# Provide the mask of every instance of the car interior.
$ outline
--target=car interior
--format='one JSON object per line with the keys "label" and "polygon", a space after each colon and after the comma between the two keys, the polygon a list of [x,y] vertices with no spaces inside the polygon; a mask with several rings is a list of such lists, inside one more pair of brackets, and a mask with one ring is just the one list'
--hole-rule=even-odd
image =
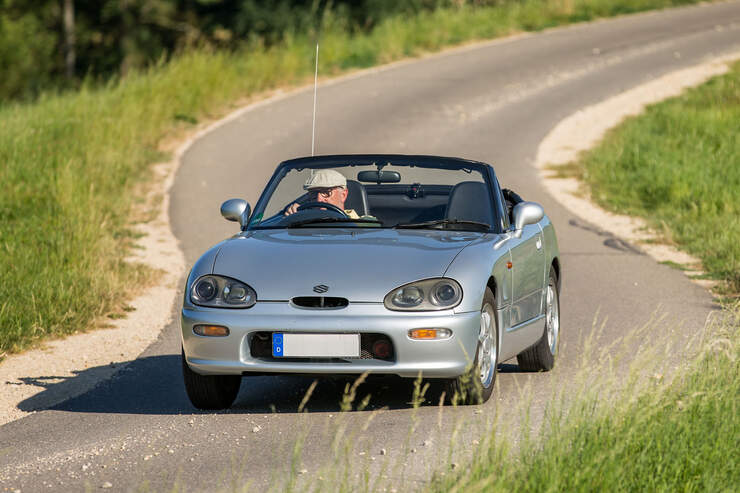
{"label": "car interior", "polygon": [[481,207],[482,204],[490,203],[489,196],[485,183],[472,181],[462,182],[454,185],[388,184],[363,184],[353,180],[347,180],[348,193],[345,208],[354,210],[360,215],[372,215],[386,224],[414,223],[447,219],[463,219],[492,225],[494,220],[491,207]]}
{"label": "car interior", "polygon": [[[369,216],[380,221],[366,226],[389,227],[447,220],[469,221],[493,226],[497,221],[487,184],[481,176],[466,170],[444,170],[423,174],[427,170],[413,170],[403,169],[399,171],[359,170],[344,171],[348,193],[343,209],[352,209],[360,216]],[[304,169],[284,185],[280,183],[279,192],[275,192],[273,198],[279,207],[274,215],[268,215],[271,227],[275,220],[284,216],[288,206],[296,202],[302,205],[316,200],[315,196],[305,192],[298,197],[292,194],[302,185],[311,169]],[[311,217],[321,218],[315,206],[311,214],[304,213],[300,218],[302,225],[312,224]],[[414,179],[432,178],[436,183],[420,183]]]}

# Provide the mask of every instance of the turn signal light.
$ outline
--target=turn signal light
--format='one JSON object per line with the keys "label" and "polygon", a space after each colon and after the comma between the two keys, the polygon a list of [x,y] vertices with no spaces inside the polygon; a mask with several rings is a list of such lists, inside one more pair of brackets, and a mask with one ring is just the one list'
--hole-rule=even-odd
{"label": "turn signal light", "polygon": [[195,325],[193,328],[193,332],[198,335],[202,336],[215,337],[224,337],[229,335],[231,333],[227,327],[212,325]]}
{"label": "turn signal light", "polygon": [[414,329],[409,331],[409,337],[412,339],[422,340],[443,339],[449,338],[451,335],[451,330],[444,328],[431,328],[429,329]]}

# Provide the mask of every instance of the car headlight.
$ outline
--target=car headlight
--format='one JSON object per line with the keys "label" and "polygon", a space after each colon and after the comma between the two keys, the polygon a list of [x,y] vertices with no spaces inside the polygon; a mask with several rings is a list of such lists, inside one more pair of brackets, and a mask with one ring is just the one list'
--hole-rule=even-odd
{"label": "car headlight", "polygon": [[248,308],[254,305],[257,299],[256,292],[246,284],[236,280],[225,277],[213,275],[207,275],[199,278],[192,285],[190,292],[190,298],[192,303],[199,306],[233,308]]}
{"label": "car headlight", "polygon": [[385,307],[391,310],[412,311],[421,311],[449,309],[458,305],[462,299],[462,288],[455,280],[444,278],[437,278],[413,282],[399,287],[387,294],[384,300]]}

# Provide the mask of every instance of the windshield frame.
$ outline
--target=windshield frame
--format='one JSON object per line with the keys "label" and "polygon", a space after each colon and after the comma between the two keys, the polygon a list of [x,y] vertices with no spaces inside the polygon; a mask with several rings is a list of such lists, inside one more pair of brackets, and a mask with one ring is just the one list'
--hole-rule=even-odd
{"label": "windshield frame", "polygon": [[[279,164],[260,196],[251,215],[246,231],[274,229],[285,229],[281,227],[262,227],[258,224],[252,224],[251,219],[266,208],[267,203],[280,182],[291,170],[316,169],[322,169],[342,167],[365,166],[381,163],[385,163],[395,166],[403,166],[435,169],[458,170],[469,170],[478,171],[486,183],[489,196],[493,209],[494,222],[488,232],[503,233],[506,227],[502,218],[503,210],[499,199],[501,194],[493,191],[499,187],[493,167],[486,163],[459,158],[424,155],[376,154],[350,154],[348,155],[327,155],[297,158],[284,161]],[[356,227],[350,221],[345,227],[350,228]],[[389,229],[396,225],[383,225],[383,229]]]}

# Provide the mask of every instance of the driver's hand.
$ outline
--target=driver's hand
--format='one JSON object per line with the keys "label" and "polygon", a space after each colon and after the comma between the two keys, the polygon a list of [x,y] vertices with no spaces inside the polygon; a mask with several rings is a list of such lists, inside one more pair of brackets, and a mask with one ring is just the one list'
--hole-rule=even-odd
{"label": "driver's hand", "polygon": [[287,216],[296,213],[299,206],[299,204],[297,203],[293,203],[286,209],[284,215]]}

